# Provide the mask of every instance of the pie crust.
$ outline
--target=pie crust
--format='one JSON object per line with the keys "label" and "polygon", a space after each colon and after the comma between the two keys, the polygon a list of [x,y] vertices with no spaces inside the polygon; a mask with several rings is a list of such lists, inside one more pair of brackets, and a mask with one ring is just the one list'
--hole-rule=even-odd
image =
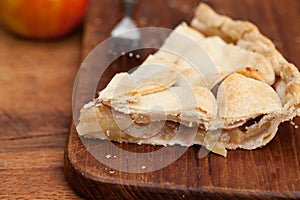
{"label": "pie crust", "polygon": [[[264,146],[274,137],[281,122],[289,120],[299,115],[300,91],[300,75],[298,69],[281,55],[270,40],[261,34],[256,26],[250,22],[235,20],[217,13],[206,4],[201,3],[196,10],[195,16],[190,26],[183,22],[171,33],[162,46],[155,54],[151,55],[131,75],[126,72],[116,74],[106,88],[99,92],[99,97],[82,107],[77,130],[80,136],[111,140],[121,142],[129,142],[141,144],[190,146],[194,144],[203,145],[209,150],[226,157],[228,149],[253,149]],[[201,57],[203,50],[209,55],[212,61]]]}

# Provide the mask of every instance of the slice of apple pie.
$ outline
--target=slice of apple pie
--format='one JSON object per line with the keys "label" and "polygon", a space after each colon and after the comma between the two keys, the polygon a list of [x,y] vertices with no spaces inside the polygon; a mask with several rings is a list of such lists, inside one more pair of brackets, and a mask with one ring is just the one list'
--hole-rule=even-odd
{"label": "slice of apple pie", "polygon": [[295,66],[284,59],[270,40],[261,34],[256,26],[246,21],[238,21],[218,14],[205,4],[200,4],[190,26],[183,22],[168,36],[161,48],[155,54],[151,55],[131,74],[126,72],[116,74],[104,90],[99,92],[99,97],[82,107],[77,130],[80,136],[86,136],[122,142],[159,145],[172,145],[177,144],[185,146],[196,144],[203,145],[209,150],[226,157],[227,149],[253,149],[264,146],[274,137],[281,122],[290,120],[299,114],[300,92],[300,75],[298,70]]}

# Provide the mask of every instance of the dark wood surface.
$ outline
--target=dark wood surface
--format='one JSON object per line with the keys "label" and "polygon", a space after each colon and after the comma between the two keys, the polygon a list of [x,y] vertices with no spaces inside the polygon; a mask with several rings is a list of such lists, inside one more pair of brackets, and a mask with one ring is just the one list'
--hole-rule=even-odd
{"label": "dark wood surface", "polygon": [[[65,150],[65,171],[67,179],[72,187],[81,194],[90,198],[107,199],[202,199],[234,199],[243,198],[247,199],[300,198],[300,131],[287,122],[281,125],[275,138],[265,147],[251,151],[241,150],[229,151],[227,159],[212,153],[201,159],[197,158],[199,147],[191,147],[176,161],[163,169],[148,173],[129,173],[118,171],[105,165],[93,157],[87,150],[78,136],[72,123],[69,140]],[[274,41],[278,48],[288,60],[300,66],[300,12],[300,2],[296,0],[263,0],[206,0],[217,11],[235,18],[249,20],[258,25],[262,32]],[[156,26],[173,28],[183,20],[190,21],[193,15],[193,10],[200,1],[171,0],[165,1],[151,0],[141,0],[134,15],[139,27],[148,26]],[[119,1],[94,1],[88,16],[83,40],[82,59],[98,44],[109,36],[110,31],[121,18]],[[150,145],[115,144],[119,147],[129,151],[144,152],[155,150]],[[92,144],[96,150],[103,151],[108,143],[96,140],[86,140],[85,142]],[[115,71],[111,70],[106,76],[111,76]],[[124,162],[127,158],[120,158],[120,162]],[[294,121],[299,124],[299,118]]]}

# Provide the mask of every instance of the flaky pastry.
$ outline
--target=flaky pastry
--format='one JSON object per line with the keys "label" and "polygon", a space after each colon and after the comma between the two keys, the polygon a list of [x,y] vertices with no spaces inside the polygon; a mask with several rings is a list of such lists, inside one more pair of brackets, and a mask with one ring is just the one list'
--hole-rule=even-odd
{"label": "flaky pastry", "polygon": [[129,142],[141,144],[190,146],[194,144],[203,145],[209,150],[226,157],[227,149],[253,149],[264,146],[274,137],[281,122],[290,120],[299,114],[300,92],[300,75],[298,69],[281,55],[270,40],[261,34],[256,26],[250,22],[237,20],[218,14],[207,5],[202,3],[198,7],[190,26],[184,22],[177,26],[165,41],[160,50],[150,56],[131,74],[125,72],[116,74],[106,88],[99,92],[99,97],[82,107],[77,130],[80,136],[85,136],[122,142]]}

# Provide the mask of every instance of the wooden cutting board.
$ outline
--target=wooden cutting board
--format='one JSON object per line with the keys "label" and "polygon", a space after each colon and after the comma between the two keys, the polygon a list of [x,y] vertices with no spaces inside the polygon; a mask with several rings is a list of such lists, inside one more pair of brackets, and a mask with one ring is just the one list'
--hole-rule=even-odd
{"label": "wooden cutting board", "polygon": [[[300,198],[300,131],[288,122],[281,125],[275,138],[265,147],[251,151],[241,150],[229,151],[227,159],[211,153],[203,158],[198,159],[199,146],[191,147],[177,160],[170,165],[154,172],[140,173],[129,173],[118,171],[105,165],[93,157],[86,148],[78,136],[73,122],[71,126],[69,140],[65,149],[65,175],[70,185],[81,195],[95,199],[224,199],[232,199],[243,198],[247,199]],[[257,24],[264,33],[274,40],[280,51],[291,61],[300,67],[300,60],[299,56],[300,50],[295,44],[300,45],[299,34],[300,20],[300,14],[297,9],[300,5],[299,0],[266,0],[262,1],[258,0],[211,0],[206,2],[219,12],[223,13],[235,18],[250,20]],[[135,18],[139,27],[148,26],[158,26],[172,29],[183,20],[190,21],[193,15],[193,10],[199,2],[195,0],[168,0],[164,1],[154,0],[140,0],[136,9]],[[119,1],[103,0],[93,0],[86,21],[83,38],[82,59],[100,42],[106,39],[114,26],[122,17]],[[128,151],[139,152],[147,152],[157,150],[158,147],[146,145],[122,144],[115,145]],[[104,78],[99,85],[101,89],[116,72],[125,70],[124,61],[117,63],[121,67],[113,67],[105,73]],[[86,142],[103,151],[107,142],[87,139]],[[295,118],[295,123],[300,125],[300,118]],[[120,158],[120,162],[126,162],[126,157]],[[181,147],[174,147],[173,151]]]}

